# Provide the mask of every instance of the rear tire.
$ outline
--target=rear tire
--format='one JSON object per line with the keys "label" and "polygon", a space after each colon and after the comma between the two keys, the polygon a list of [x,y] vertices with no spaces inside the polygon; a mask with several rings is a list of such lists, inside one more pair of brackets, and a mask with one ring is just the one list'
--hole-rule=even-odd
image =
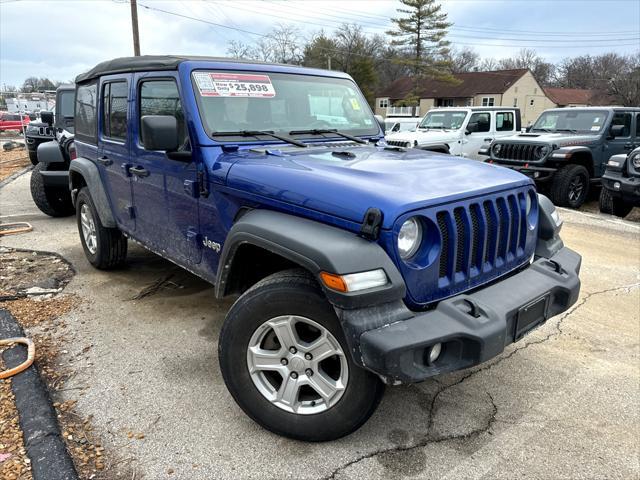
{"label": "rear tire", "polygon": [[552,202],[557,206],[577,209],[583,204],[588,195],[590,175],[584,166],[572,164],[563,167],[556,172],[553,178],[550,192]]}
{"label": "rear tire", "polygon": [[37,152],[31,151],[28,152],[29,158],[30,160],[33,165],[37,165],[38,163],[38,161]]}
{"label": "rear tire", "polygon": [[[377,408],[385,388],[377,376],[357,366],[353,361],[336,314],[313,278],[302,270],[289,270],[274,274],[257,283],[237,300],[228,313],[221,332],[219,342],[219,361],[224,380],[232,396],[245,413],[264,428],[283,436],[306,441],[328,441],[350,434],[364,424]],[[261,365],[268,358],[272,362],[266,368]],[[324,388],[325,396],[319,393]]]}
{"label": "rear tire", "polygon": [[117,268],[123,265],[126,260],[128,241],[119,229],[103,227],[98,214],[87,187],[83,187],[78,194],[76,202],[76,211],[77,223],[81,241],[85,254],[90,263],[96,268],[105,270]]}
{"label": "rear tire", "polygon": [[39,163],[34,166],[32,171],[30,183],[31,196],[38,209],[47,215],[54,217],[63,217],[72,215],[75,211],[73,205],[69,189],[65,187],[58,187],[46,186],[41,172],[44,169],[45,165]]}
{"label": "rear tire", "polygon": [[608,189],[603,187],[600,194],[599,203],[600,212],[624,218],[629,214],[633,207],[634,206],[624,203],[622,199],[614,197]]}

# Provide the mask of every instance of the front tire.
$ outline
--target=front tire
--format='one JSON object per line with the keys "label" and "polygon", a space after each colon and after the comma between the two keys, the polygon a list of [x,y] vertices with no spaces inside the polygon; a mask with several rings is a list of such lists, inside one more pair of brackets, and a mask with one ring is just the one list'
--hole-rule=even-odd
{"label": "front tire", "polygon": [[30,160],[33,165],[37,165],[38,163],[38,161],[37,152],[33,151],[29,151],[28,153],[29,157]]}
{"label": "front tire", "polygon": [[265,428],[277,434],[305,441],[328,441],[350,434],[364,424],[377,408],[385,388],[377,376],[357,366],[353,361],[335,312],[312,277],[302,270],[289,270],[274,274],[259,282],[241,296],[227,314],[219,339],[219,363],[226,385],[235,400],[248,416]]}
{"label": "front tire", "polygon": [[580,207],[586,199],[588,194],[590,177],[588,171],[584,166],[572,164],[563,167],[556,172],[552,181],[551,190],[551,200],[556,206],[565,207],[576,209]]}
{"label": "front tire", "polygon": [[622,199],[614,197],[607,188],[603,187],[600,194],[599,203],[600,212],[613,215],[623,218],[629,214],[633,207],[632,205],[625,203]]}
{"label": "front tire", "polygon": [[30,182],[30,189],[32,198],[38,209],[47,215],[54,217],[64,217],[72,215],[75,211],[72,202],[71,195],[68,188],[64,187],[54,187],[45,185],[41,171],[47,166],[39,163],[33,167]]}
{"label": "front tire", "polygon": [[125,264],[127,252],[127,239],[119,229],[103,227],[87,187],[83,187],[78,194],[76,202],[76,211],[77,223],[81,241],[86,257],[94,267],[105,270],[117,268]]}

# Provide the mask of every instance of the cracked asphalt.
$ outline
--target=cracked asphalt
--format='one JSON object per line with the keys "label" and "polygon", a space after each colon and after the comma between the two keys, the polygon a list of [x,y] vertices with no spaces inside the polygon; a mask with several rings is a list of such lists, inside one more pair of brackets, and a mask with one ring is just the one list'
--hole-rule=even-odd
{"label": "cracked asphalt", "polygon": [[[77,372],[67,385],[66,399],[78,399],[77,411],[91,416],[107,447],[136,473],[136,478],[225,479],[337,479],[438,478],[450,479],[539,478],[640,478],[640,225],[606,216],[562,210],[564,243],[583,254],[581,299],[569,312],[554,318],[491,361],[477,368],[438,377],[417,385],[388,388],[379,410],[362,429],[345,439],[320,445],[291,441],[263,431],[240,411],[226,390],[217,365],[217,337],[230,301],[215,301],[212,286],[133,244],[126,269],[110,273],[93,270],[84,257],[73,218],[51,219],[40,213],[30,199],[27,173],[0,190],[0,215],[4,221],[29,221],[35,231],[2,239],[3,245],[57,252],[70,261],[78,272],[65,291],[80,296],[84,305],[65,316],[72,334],[63,340],[68,353],[61,358]],[[144,433],[144,439],[128,438],[129,431]]]}

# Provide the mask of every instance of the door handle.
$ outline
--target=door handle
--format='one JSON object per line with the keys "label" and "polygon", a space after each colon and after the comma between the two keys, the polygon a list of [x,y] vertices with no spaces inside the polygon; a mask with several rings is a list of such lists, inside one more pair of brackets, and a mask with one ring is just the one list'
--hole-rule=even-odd
{"label": "door handle", "polygon": [[130,169],[129,167],[129,172],[139,177],[146,177],[150,175],[149,171],[142,167],[131,167]]}
{"label": "door handle", "polygon": [[97,159],[97,162],[101,164],[101,165],[108,166],[112,164],[113,163],[111,159],[110,159],[106,156],[102,156]]}
{"label": "door handle", "polygon": [[626,143],[628,144],[624,144],[624,149],[629,150],[633,149],[634,145],[630,143]]}

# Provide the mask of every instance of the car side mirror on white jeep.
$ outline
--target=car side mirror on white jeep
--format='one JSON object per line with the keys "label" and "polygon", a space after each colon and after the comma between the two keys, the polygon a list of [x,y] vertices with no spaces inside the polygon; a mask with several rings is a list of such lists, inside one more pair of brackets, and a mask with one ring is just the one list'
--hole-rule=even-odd
{"label": "car side mirror on white jeep", "polygon": [[468,124],[465,131],[465,135],[470,135],[468,134],[474,133],[478,131],[478,124],[477,122],[473,122]]}
{"label": "car side mirror on white jeep", "polygon": [[148,150],[172,152],[177,150],[179,146],[177,119],[170,115],[146,115],[141,118],[141,137],[145,150]]}

